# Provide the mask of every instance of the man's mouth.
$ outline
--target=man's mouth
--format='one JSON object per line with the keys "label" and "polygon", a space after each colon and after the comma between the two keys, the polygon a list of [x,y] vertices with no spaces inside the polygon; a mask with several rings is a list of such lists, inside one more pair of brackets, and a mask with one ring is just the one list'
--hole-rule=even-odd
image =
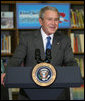
{"label": "man's mouth", "polygon": [[55,27],[49,27],[50,29],[55,30]]}

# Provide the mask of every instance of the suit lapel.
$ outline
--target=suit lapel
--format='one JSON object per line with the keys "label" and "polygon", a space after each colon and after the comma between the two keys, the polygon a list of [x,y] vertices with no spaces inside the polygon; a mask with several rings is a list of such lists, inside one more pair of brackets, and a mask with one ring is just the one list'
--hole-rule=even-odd
{"label": "suit lapel", "polygon": [[34,40],[35,44],[34,42],[35,46],[33,46],[37,49],[40,49],[41,54],[41,58],[44,59],[45,59],[44,47],[43,42],[43,41],[40,30],[38,30],[35,34],[35,42]]}
{"label": "suit lapel", "polygon": [[[57,60],[57,58],[56,55],[57,57],[57,52],[60,50],[61,42],[60,43],[61,38],[59,34],[60,33],[55,33],[53,38],[52,47],[51,53],[52,57],[51,63],[54,63],[52,62]],[[54,60],[55,58],[56,60]]]}

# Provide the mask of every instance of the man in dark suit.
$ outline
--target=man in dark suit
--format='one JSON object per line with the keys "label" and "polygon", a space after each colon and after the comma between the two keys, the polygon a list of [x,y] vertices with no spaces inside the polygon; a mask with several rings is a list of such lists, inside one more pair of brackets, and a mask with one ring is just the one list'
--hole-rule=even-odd
{"label": "man in dark suit", "polygon": [[[59,66],[77,66],[77,64],[74,58],[71,46],[70,38],[67,36],[66,36],[62,33],[60,33],[57,31],[59,22],[59,13],[57,9],[53,7],[48,6],[43,8],[42,8],[39,15],[39,21],[41,25],[41,28],[39,30],[35,31],[26,32],[28,33],[23,35],[22,35],[20,39],[19,45],[16,50],[14,55],[13,56],[11,60],[8,64],[8,66],[20,66],[23,60],[24,61],[25,59],[25,66],[28,67],[28,66],[32,68],[33,70],[33,67],[37,64],[35,58],[35,49],[40,49],[41,53],[41,58],[44,59],[45,59],[45,55],[47,39],[45,39],[49,36],[50,36],[51,50],[52,57],[51,62],[51,63],[54,67]],[[69,89],[56,89],[57,93],[56,91],[56,100],[69,100],[70,96],[69,93]],[[28,97],[29,89],[20,89],[20,91],[19,98],[24,100],[31,99],[29,98]],[[3,80],[2,78],[2,82],[3,84]],[[42,92],[41,94],[43,94]],[[3,77],[4,79],[4,76]]]}

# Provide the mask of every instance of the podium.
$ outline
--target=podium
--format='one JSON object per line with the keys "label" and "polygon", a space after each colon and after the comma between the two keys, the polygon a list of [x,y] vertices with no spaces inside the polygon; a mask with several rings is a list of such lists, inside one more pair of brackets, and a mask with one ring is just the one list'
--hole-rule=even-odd
{"label": "podium", "polygon": [[5,86],[9,88],[24,88],[25,90],[28,89],[30,98],[33,100],[39,100],[37,99],[41,100],[39,99],[45,100],[43,99],[47,100],[51,100],[54,99],[52,100],[56,99],[56,94],[58,91],[58,89],[60,89],[72,87],[80,87],[83,82],[80,71],[80,68],[78,67],[74,67],[68,66],[70,67],[58,67],[54,68],[56,69],[56,75],[57,73],[55,81],[50,85],[45,87],[40,86],[35,83],[32,78],[32,69],[29,68],[31,67],[8,67],[7,72],[6,70]]}

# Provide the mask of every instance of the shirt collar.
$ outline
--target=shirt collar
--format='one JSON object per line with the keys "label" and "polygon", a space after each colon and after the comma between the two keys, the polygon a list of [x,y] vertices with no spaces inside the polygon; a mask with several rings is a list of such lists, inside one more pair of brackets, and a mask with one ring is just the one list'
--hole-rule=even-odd
{"label": "shirt collar", "polygon": [[[44,32],[42,28],[41,29],[41,34],[43,38],[43,39],[47,40],[45,39],[49,36]],[[48,35],[52,38],[50,39],[53,39],[53,35],[55,34],[50,34],[52,35]]]}

